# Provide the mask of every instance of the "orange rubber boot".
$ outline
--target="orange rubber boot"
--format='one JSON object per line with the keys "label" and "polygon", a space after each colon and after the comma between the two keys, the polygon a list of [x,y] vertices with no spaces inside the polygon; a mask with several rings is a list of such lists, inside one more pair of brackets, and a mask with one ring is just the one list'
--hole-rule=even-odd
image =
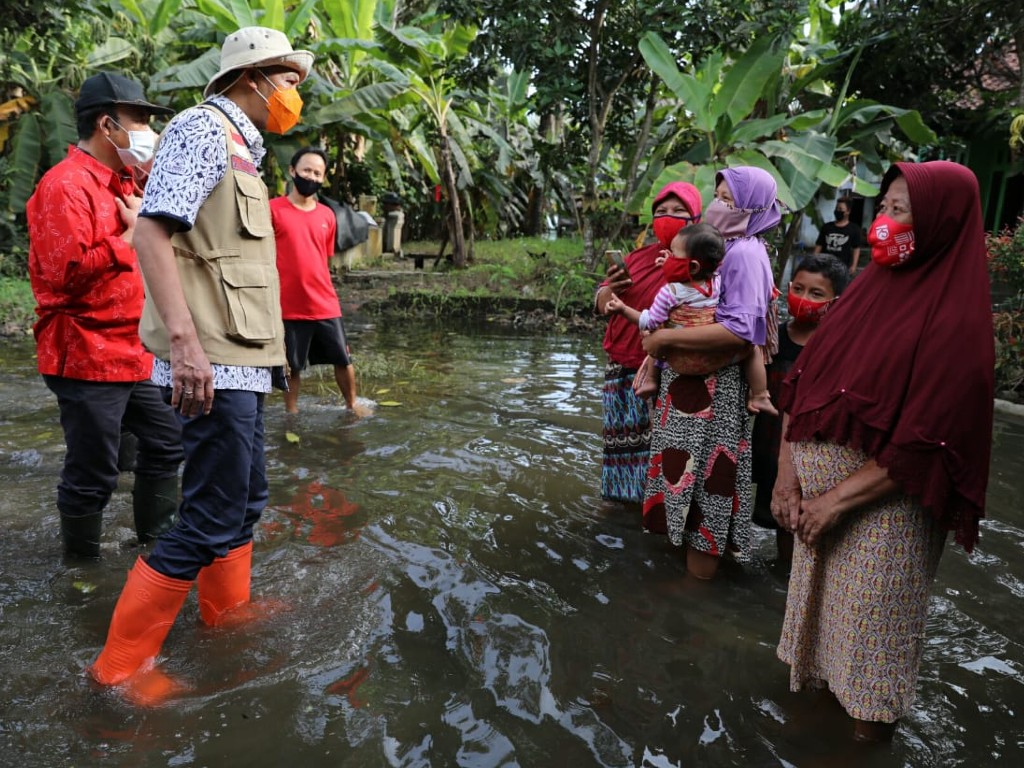
{"label": "orange rubber boot", "polygon": [[201,570],[197,578],[198,594],[201,620],[209,626],[242,623],[250,617],[242,615],[228,617],[228,614],[245,614],[236,610],[250,601],[252,540],[246,544],[229,551],[224,557],[215,559],[212,563]]}
{"label": "orange rubber boot", "polygon": [[153,661],[160,651],[168,633],[192,586],[192,582],[168,577],[152,569],[140,556],[131,571],[114,610],[105,646],[88,672],[98,683],[108,686],[123,686],[125,695],[134,703],[147,706],[158,704],[181,688],[153,666]]}

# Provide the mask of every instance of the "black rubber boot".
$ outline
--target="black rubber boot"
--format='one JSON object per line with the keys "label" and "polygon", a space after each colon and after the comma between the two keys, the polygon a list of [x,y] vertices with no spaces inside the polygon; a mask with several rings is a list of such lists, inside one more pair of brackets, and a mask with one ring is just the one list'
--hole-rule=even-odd
{"label": "black rubber boot", "polygon": [[137,536],[140,543],[145,545],[173,527],[178,506],[178,480],[177,475],[165,478],[154,478],[149,476],[136,474],[133,491],[133,512]]}
{"label": "black rubber boot", "polygon": [[100,545],[102,526],[102,511],[81,515],[71,515],[62,511],[60,515],[61,531],[65,556],[92,559],[100,559]]}

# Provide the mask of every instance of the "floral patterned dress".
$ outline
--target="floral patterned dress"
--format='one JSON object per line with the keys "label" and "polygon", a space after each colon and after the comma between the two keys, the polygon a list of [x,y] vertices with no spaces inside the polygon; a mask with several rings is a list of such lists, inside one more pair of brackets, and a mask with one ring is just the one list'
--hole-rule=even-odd
{"label": "floral patterned dress", "polygon": [[[843,520],[812,549],[796,541],[781,640],[777,656],[791,666],[791,690],[827,686],[851,717],[867,721],[894,722],[908,712],[913,702],[922,650],[929,593],[944,545],[945,531],[910,496],[904,495],[886,498]],[[805,496],[819,496],[855,472],[866,460],[864,453],[832,443],[791,443],[793,462]]]}

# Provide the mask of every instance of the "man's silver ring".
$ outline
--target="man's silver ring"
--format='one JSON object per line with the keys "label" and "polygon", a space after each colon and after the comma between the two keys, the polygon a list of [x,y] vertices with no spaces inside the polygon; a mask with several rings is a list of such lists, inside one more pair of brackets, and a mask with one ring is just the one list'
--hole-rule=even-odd
{"label": "man's silver ring", "polygon": [[193,390],[183,390],[183,395],[187,397],[191,397],[193,394]]}

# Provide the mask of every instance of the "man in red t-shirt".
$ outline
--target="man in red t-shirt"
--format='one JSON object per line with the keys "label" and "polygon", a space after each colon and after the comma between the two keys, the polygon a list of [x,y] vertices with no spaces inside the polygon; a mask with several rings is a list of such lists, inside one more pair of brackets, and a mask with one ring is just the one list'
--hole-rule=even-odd
{"label": "man in red t-shirt", "polygon": [[277,266],[280,277],[282,313],[285,329],[289,391],[284,394],[287,413],[297,413],[302,371],[309,364],[330,364],[334,366],[335,379],[349,410],[361,416],[363,412],[357,404],[355,375],[345,334],[339,300],[331,279],[328,261],[334,252],[336,221],[334,212],[316,199],[326,172],[327,157],[324,150],[314,147],[305,147],[297,150],[288,169],[293,182],[290,193],[270,201],[277,247]]}
{"label": "man in red t-shirt", "polygon": [[138,438],[133,499],[136,531],[140,542],[148,542],[171,527],[177,507],[177,469],[183,458],[179,421],[151,379],[153,356],[143,348],[138,332],[145,292],[136,253],[131,244],[141,199],[134,170],[152,159],[156,136],[150,127],[151,116],[173,111],[147,102],[141,84],[113,73],[101,73],[85,80],[75,105],[79,140],[64,159],[45,174],[25,207],[30,239],[29,272],[38,318],[34,326],[39,371],[49,389],[56,394],[67,448],[57,498],[65,554],[93,558],[99,557],[103,511],[118,481],[118,453],[123,428]]}

